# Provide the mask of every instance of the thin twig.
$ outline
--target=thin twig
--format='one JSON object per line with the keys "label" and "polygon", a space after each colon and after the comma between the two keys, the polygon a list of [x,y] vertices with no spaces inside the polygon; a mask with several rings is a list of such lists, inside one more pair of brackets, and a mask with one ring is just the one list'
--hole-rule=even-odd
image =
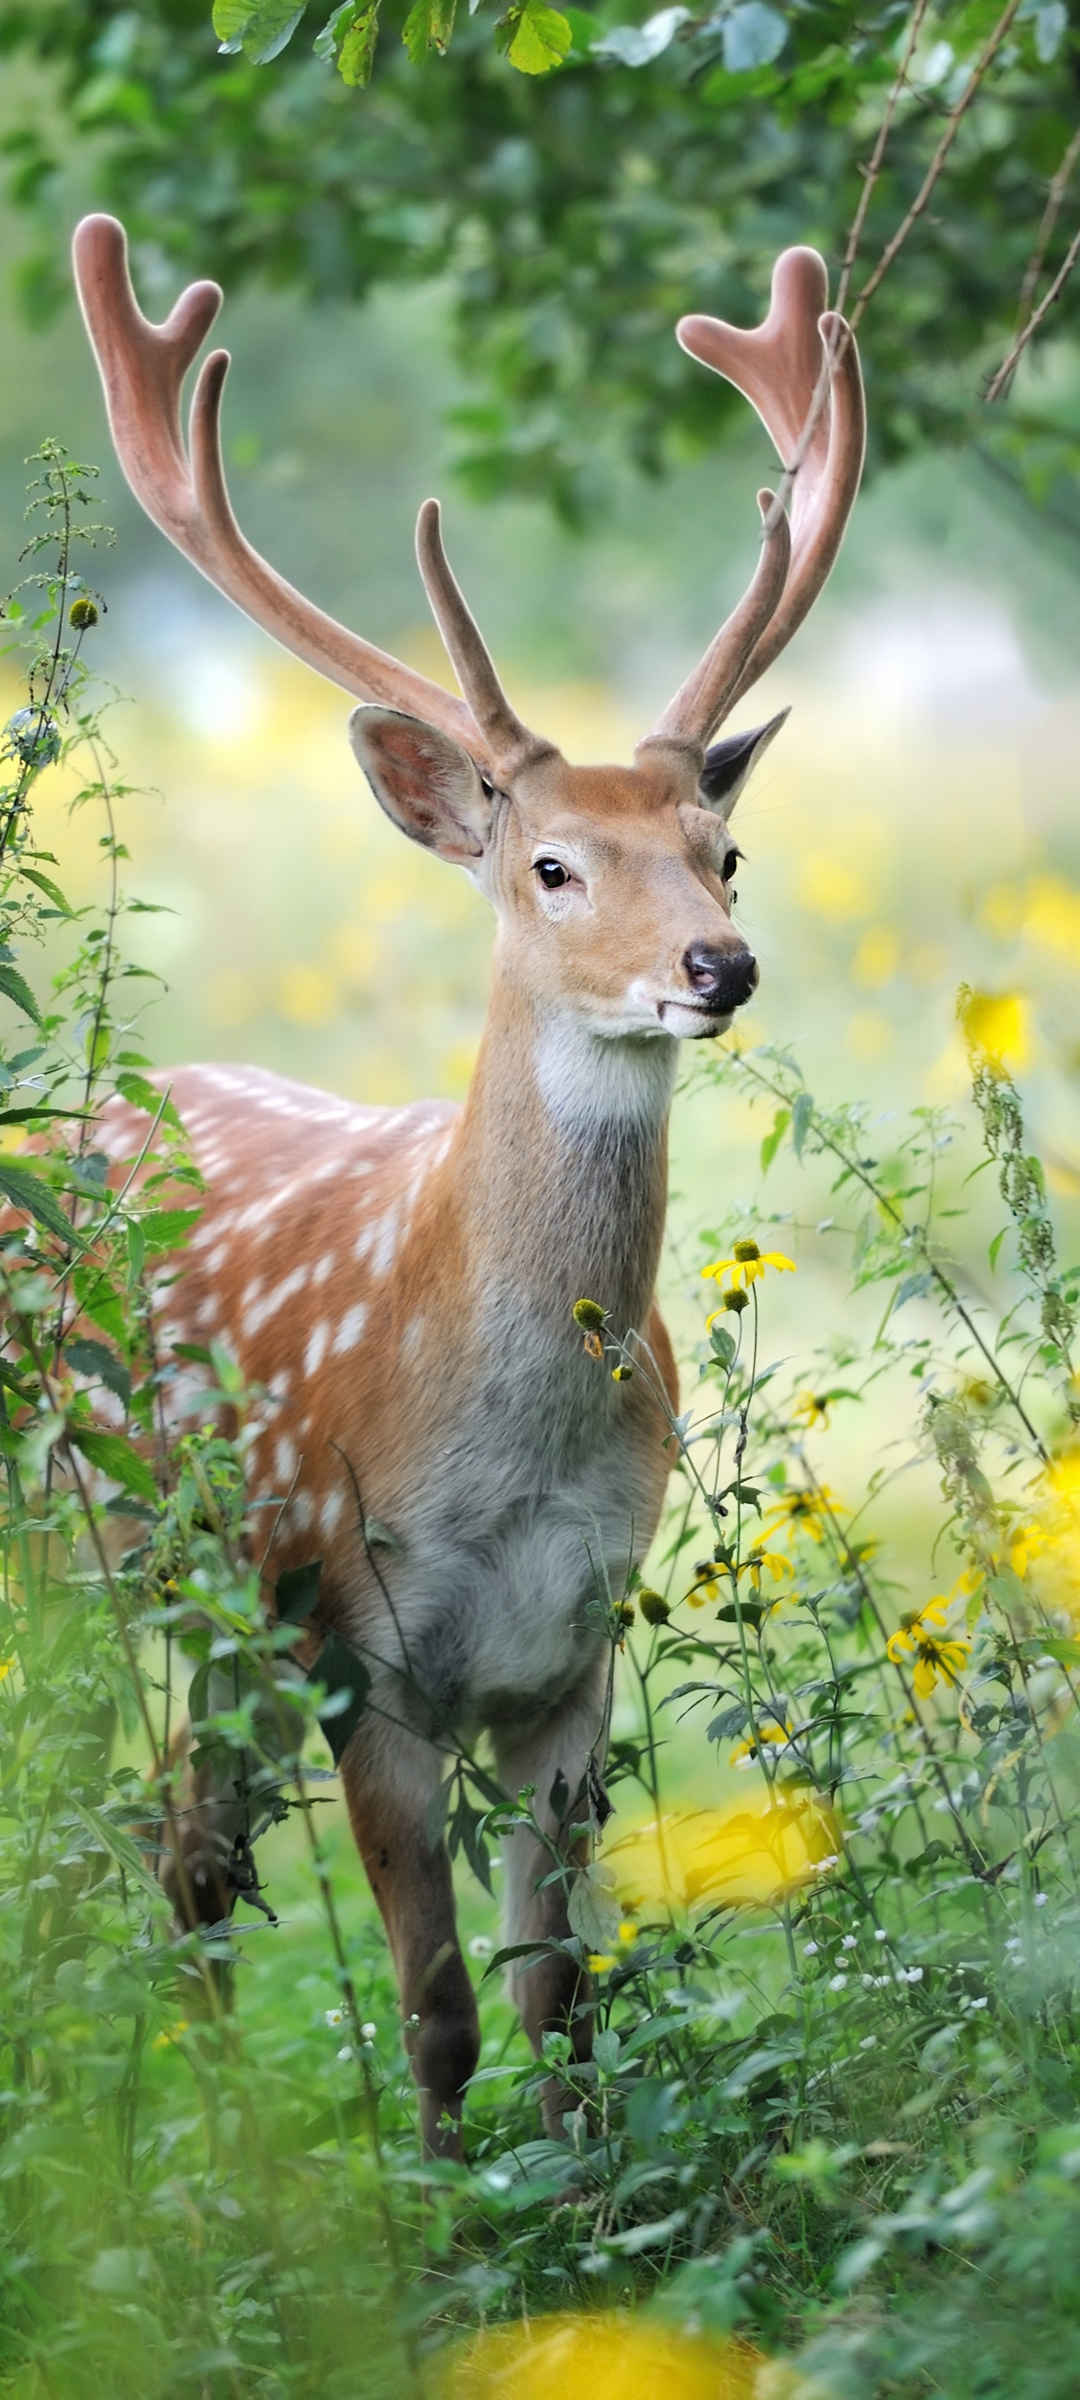
{"label": "thin twig", "polygon": [[838,313],[843,314],[862,231],[871,198],[880,172],[900,95],[906,86],[909,68],[930,0],[915,0],[897,72],[888,96],[882,120],[864,176],[863,190],[848,234],[834,305]]}
{"label": "thin twig", "polygon": [[918,219],[924,212],[941,173],[959,128],[1018,13],[1021,0],[1009,0],[982,49],[960,97],[946,120],[945,127],[919,190],[900,224],[887,244],[856,302],[850,322],[854,332],[871,298],[878,288]]}
{"label": "thin twig", "polygon": [[1080,254],[1080,228],[1079,226],[1062,264],[1041,301],[1032,312],[986,391],[985,399],[988,404],[999,398],[1007,389],[1020,356],[1060,295]]}
{"label": "thin twig", "polygon": [[1033,303],[1038,282],[1069,181],[1080,154],[1080,125],[1068,143],[1049,187],[1047,200],[1034,248],[1022,281],[1017,310],[1017,325],[1023,324]]}

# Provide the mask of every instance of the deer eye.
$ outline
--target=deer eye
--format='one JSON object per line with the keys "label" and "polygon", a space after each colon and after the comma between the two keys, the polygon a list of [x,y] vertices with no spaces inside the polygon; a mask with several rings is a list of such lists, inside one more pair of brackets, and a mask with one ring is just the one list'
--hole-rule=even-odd
{"label": "deer eye", "polygon": [[737,870],[737,864],[742,854],[736,847],[730,847],[725,855],[722,870],[722,877],[726,884],[731,882]]}
{"label": "deer eye", "polygon": [[553,858],[543,857],[534,862],[534,869],[545,891],[555,891],[570,880],[569,871],[561,862]]}

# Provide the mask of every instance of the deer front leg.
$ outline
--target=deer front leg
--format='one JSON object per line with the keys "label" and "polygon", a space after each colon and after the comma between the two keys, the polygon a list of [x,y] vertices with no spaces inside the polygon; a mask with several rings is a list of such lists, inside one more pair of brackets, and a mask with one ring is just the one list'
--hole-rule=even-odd
{"label": "deer front leg", "polygon": [[390,1744],[366,1720],[340,1764],[352,1828],[391,1946],[414,2075],[419,2089],[423,2143],[429,2156],[461,2157],[460,2123],[464,2094],[479,2056],[479,2025],[475,1997],[458,1942],[450,1862],[444,1843],[431,1839],[430,1827],[445,1760],[433,1746],[396,1727]]}
{"label": "deer front leg", "polygon": [[[531,1729],[495,1729],[494,1742],[498,1776],[509,1798],[532,1786],[532,1811],[540,1833],[525,1825],[515,1827],[504,1842],[505,1886],[504,1940],[508,1945],[564,1939],[569,1935],[568,1890],[574,1871],[588,1862],[589,1837],[569,1831],[589,1813],[589,1764],[602,1768],[607,1732],[607,1660],[600,1671],[553,1715]],[[587,1971],[566,1954],[554,1950],[512,1965],[510,1990],[534,2052],[540,2058],[546,2031],[569,2032],[574,2060],[583,2064],[591,2058],[593,2031],[592,1983]],[[542,2104],[545,2128],[554,2140],[563,2138],[567,2094],[553,2077],[543,2087]],[[559,1860],[565,1863],[566,1875],[549,1881]]]}

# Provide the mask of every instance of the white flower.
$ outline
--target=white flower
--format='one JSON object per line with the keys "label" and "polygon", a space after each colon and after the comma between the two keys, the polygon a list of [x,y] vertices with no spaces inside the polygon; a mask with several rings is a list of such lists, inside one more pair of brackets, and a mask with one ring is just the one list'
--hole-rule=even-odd
{"label": "white flower", "polygon": [[361,2025],[361,2036],[365,2043],[370,2043],[375,2040],[377,2029],[375,2022],[369,2021]]}
{"label": "white flower", "polygon": [[845,1989],[849,1978],[846,1973],[839,1972],[830,1977],[828,1983],[828,1989],[838,1991]]}
{"label": "white flower", "polygon": [[1044,1892],[1040,1891],[1033,1896],[1033,1905],[1037,1908],[1041,1908],[1047,1906],[1048,1895]]}
{"label": "white flower", "polygon": [[841,1944],[841,1948],[848,1951],[854,1949],[857,1945],[857,1937],[852,1934],[848,1934],[843,1937]]}
{"label": "white flower", "polygon": [[804,1956],[811,1957],[818,1955],[819,1949],[819,1944],[815,1941],[809,1941],[804,1946]]}
{"label": "white flower", "polygon": [[337,2058],[339,2062],[346,2062],[352,2059],[354,2054],[353,2049],[351,2044],[346,2043],[337,2051]]}
{"label": "white flower", "polygon": [[492,1953],[493,1943],[489,1937],[482,1935],[478,1935],[471,1938],[468,1943],[468,1955],[477,1960],[489,1957]]}
{"label": "white flower", "polygon": [[859,2046],[860,2050],[867,2051],[877,2046],[877,2037],[874,2035],[869,2035],[860,2039]]}
{"label": "white flower", "polygon": [[887,1930],[883,1928],[876,1928],[874,1934],[874,1940],[879,1943],[885,1942],[888,1938]]}
{"label": "white flower", "polygon": [[910,1984],[918,1983],[923,1979],[924,1971],[922,1965],[899,1969],[901,1978]]}
{"label": "white flower", "polygon": [[325,2015],[325,2022],[328,2027],[333,2028],[341,2025],[344,2020],[344,2011],[340,2006],[326,2010]]}

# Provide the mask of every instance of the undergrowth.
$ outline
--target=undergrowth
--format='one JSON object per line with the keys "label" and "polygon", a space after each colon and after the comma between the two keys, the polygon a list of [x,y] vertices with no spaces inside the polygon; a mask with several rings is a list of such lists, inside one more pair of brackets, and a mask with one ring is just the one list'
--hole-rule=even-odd
{"label": "undergrowth", "polygon": [[[423,2167],[389,1968],[327,1801],[328,1759],[363,1717],[366,1672],[341,1644],[303,1681],[289,1654],[318,1582],[294,1576],[268,1628],[243,1532],[242,1426],[248,1400],[227,1351],[157,1353],[151,1305],[199,1209],[198,1182],[139,1029],[146,984],[125,959],[121,784],[83,654],[103,637],[103,599],[87,580],[90,476],[48,444],[36,462],[30,557],[4,621],[28,657],[26,701],[7,726],[0,810],[0,987],[12,1020],[0,1054],[3,1516],[0,1603],[0,2345],[0,2387],[16,2395],[158,2395],[611,2392],[1004,2396],[1071,2393],[1080,2304],[1080,2049],[1077,2042],[1080,1393],[1073,1353],[1080,1273],[1058,1259],[1043,1175],[984,1006],[962,995],[974,1101],[965,1125],[924,1109],[902,1131],[814,1101],[790,1055],[760,1050],[711,1059],[697,1072],[762,1104],[762,1177],[790,1144],[864,1300],[822,1353],[777,1360],[775,1327],[798,1328],[798,1232],[765,1214],[703,1234],[703,1325],[685,1414],[670,1423],[673,1498],[645,1581],[601,1593],[621,1702],[607,1780],[615,1814],[572,1900],[573,1945],[597,1976],[595,2064],[582,2070],[554,2037],[544,2067],[564,2079],[566,2144],[538,2138],[537,2072],[509,2018],[490,1932],[476,1931],[485,2050],[466,2107],[467,2166]],[[177,1843],[170,1736],[189,1705],[199,1742],[227,1752],[246,1805],[234,1923],[177,1942],[155,1869]],[[74,806],[98,812],[104,899],[97,913],[69,907],[60,862],[34,845],[33,784],[44,770],[72,773]],[[531,1800],[495,1796],[482,1761],[447,1756],[446,1815],[452,1845],[492,1890],[501,1838]],[[149,1110],[147,1150],[124,1188],[110,1187],[94,1127],[113,1089]],[[597,1375],[655,1377],[647,1349],[589,1294],[575,1313]],[[938,1502],[894,1551],[869,1537],[865,1511],[906,1476]],[[1002,1210],[985,1271],[971,1262],[966,1179],[994,1175]],[[889,1436],[876,1464],[853,1466],[868,1411]],[[195,1367],[199,1386],[187,1430],[167,1433]]]}

